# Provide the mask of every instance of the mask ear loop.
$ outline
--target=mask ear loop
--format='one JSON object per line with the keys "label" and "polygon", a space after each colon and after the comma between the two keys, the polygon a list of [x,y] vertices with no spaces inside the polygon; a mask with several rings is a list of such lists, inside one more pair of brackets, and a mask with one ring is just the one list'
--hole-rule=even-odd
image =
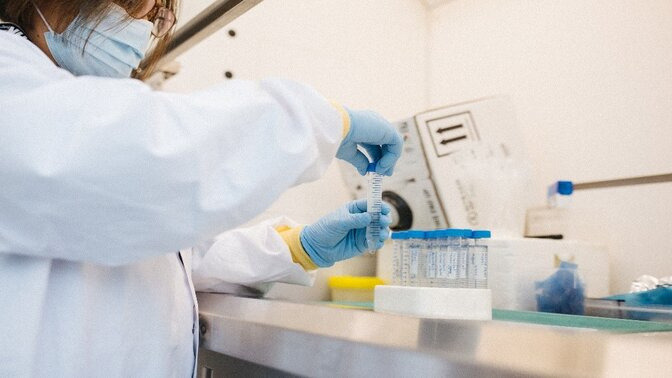
{"label": "mask ear loop", "polygon": [[53,29],[51,27],[42,13],[38,6],[33,2],[32,2],[34,7],[44,23],[51,33],[54,33]]}

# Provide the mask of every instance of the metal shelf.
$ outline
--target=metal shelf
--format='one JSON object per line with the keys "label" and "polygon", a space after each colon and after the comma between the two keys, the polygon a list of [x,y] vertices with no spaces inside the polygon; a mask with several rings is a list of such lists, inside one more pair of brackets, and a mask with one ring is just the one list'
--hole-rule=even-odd
{"label": "metal shelf", "polygon": [[597,376],[664,376],[668,373],[667,362],[672,354],[672,332],[629,334],[575,328],[497,321],[455,321],[414,318],[377,313],[370,311],[335,308],[322,305],[236,297],[221,294],[199,293],[201,328],[201,348],[260,366],[300,376],[494,376],[500,377],[528,375]]}

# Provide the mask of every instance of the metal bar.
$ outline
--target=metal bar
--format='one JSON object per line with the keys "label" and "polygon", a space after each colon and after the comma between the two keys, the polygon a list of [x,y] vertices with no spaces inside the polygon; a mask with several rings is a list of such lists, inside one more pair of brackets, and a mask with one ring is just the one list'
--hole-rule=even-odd
{"label": "metal bar", "polygon": [[659,175],[645,176],[638,177],[619,179],[617,179],[591,182],[577,183],[573,186],[574,190],[579,190],[626,186],[647,184],[668,182],[672,182],[672,174],[663,174]]}
{"label": "metal bar", "polygon": [[263,0],[216,0],[204,10],[190,20],[183,26],[179,28],[176,32],[167,48],[166,52],[156,65],[159,69],[163,66],[171,62],[181,54],[208,37],[213,34],[262,1]]}

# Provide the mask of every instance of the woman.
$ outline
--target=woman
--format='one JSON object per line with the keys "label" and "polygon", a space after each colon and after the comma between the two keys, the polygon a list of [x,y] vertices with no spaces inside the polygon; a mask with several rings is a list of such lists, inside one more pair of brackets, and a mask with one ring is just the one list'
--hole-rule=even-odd
{"label": "woman", "polygon": [[330,103],[306,86],[282,80],[269,80],[258,83],[235,81],[189,95],[155,92],[129,75],[147,76],[159,53],[147,59],[151,63],[141,70],[137,68],[154,37],[160,53],[173,26],[176,1],[155,4],[153,0],[103,1],[8,0],[0,3],[0,18],[11,23],[0,26],[0,118],[0,182],[0,376],[190,376],[194,371],[197,336],[197,309],[194,290],[218,290],[228,283],[257,286],[276,281],[311,284],[310,271],[359,254],[367,248],[363,231],[370,222],[365,202],[353,202],[305,228],[283,218],[245,229],[234,229],[266,208],[287,188],[319,177],[334,156],[349,161],[363,174],[369,161],[356,147],[362,146],[377,163],[377,172],[390,175],[401,150],[401,139],[389,123],[371,112],[349,110]]}

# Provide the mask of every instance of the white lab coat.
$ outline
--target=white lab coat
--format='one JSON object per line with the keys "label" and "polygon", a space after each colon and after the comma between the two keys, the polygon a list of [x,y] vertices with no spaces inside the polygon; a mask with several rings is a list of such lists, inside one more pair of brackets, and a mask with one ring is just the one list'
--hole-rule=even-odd
{"label": "white lab coat", "polygon": [[73,76],[57,67],[35,46],[20,36],[0,31],[0,376],[102,376],[183,377],[192,375],[195,361],[196,310],[194,289],[216,290],[229,282],[254,286],[275,280],[310,285],[312,277],[292,261],[288,249],[273,227],[291,221],[278,220],[247,229],[233,229],[265,209],[287,188],[319,177],[332,159],[340,141],[343,127],[339,113],[315,91],[293,82],[274,80],[260,82],[234,81],[189,95],[154,92],[140,81]]}

